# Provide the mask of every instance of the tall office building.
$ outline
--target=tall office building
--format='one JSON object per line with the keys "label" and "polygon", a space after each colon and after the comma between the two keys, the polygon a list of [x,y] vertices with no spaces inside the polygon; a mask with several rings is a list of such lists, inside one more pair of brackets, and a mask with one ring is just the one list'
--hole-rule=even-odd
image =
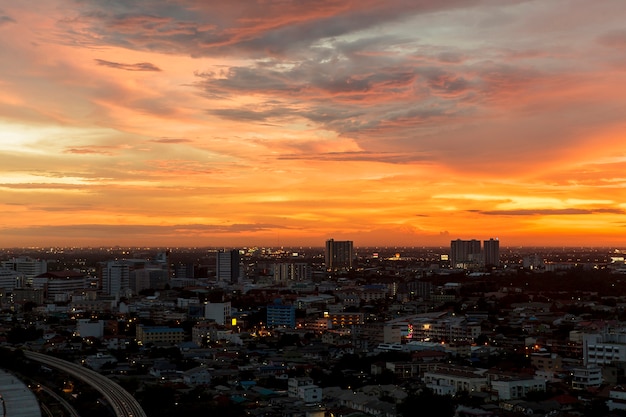
{"label": "tall office building", "polygon": [[493,266],[498,267],[500,263],[499,240],[492,238],[483,242],[484,256],[484,262],[485,266]]}
{"label": "tall office building", "polygon": [[334,239],[330,239],[326,241],[325,254],[325,263],[326,269],[331,271],[352,269],[354,257],[353,242],[351,241],[334,241]]}
{"label": "tall office building", "polygon": [[450,262],[452,268],[466,268],[474,266],[483,265],[481,249],[481,242],[475,239],[469,240],[464,240],[459,239],[451,241]]}
{"label": "tall office building", "polygon": [[218,282],[224,282],[230,284],[236,283],[239,281],[240,271],[240,258],[238,250],[234,249],[235,250],[221,250],[217,252],[216,259],[216,278]]}
{"label": "tall office building", "polygon": [[126,262],[112,261],[108,261],[102,272],[102,292],[108,295],[117,296],[121,294],[123,290],[130,288],[130,277],[131,269],[130,265]]}

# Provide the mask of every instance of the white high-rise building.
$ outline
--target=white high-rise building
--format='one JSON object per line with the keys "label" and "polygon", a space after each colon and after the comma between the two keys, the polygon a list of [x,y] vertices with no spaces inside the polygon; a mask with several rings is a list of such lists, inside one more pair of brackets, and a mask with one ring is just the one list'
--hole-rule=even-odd
{"label": "white high-rise building", "polygon": [[113,261],[109,261],[103,269],[102,276],[102,290],[104,294],[116,296],[120,294],[123,290],[130,288],[130,267],[126,262]]}

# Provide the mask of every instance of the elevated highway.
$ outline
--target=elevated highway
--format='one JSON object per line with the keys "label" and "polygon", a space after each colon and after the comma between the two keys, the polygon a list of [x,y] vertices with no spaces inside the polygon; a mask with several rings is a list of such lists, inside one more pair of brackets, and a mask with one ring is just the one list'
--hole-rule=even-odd
{"label": "elevated highway", "polygon": [[71,375],[76,378],[88,384],[100,392],[109,403],[113,409],[117,417],[147,417],[140,405],[132,395],[116,383],[112,381],[108,378],[96,372],[73,363],[47,355],[35,352],[23,350],[26,358],[42,363],[48,366]]}

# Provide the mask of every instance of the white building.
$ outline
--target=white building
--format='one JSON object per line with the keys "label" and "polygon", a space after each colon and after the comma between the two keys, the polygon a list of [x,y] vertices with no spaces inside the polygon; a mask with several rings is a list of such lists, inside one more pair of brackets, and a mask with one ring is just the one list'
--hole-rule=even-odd
{"label": "white building", "polygon": [[489,373],[489,381],[492,392],[497,395],[498,400],[504,400],[519,399],[525,397],[528,393],[533,391],[540,392],[545,392],[546,388],[546,381],[537,377],[517,375],[506,375],[493,373]]}
{"label": "white building", "polygon": [[128,289],[130,286],[130,266],[127,262],[109,261],[103,269],[102,274],[102,290],[104,294],[116,296],[122,293],[124,289]]}
{"label": "white building", "polygon": [[606,402],[607,408],[608,406],[609,411],[619,410],[626,411],[626,390],[621,386],[617,386],[612,388],[609,392],[609,398]]}
{"label": "white building", "polygon": [[211,383],[212,378],[209,369],[203,366],[199,366],[188,370],[183,373],[183,382],[186,384],[191,386],[208,385]]}
{"label": "white building", "polygon": [[35,259],[28,257],[20,257],[0,262],[3,268],[4,267],[15,271],[24,278],[24,284],[32,285],[32,279],[36,276],[47,272],[47,261],[43,260]]}
{"label": "white building", "polygon": [[77,319],[77,332],[80,337],[85,338],[89,337],[102,338],[104,334],[104,320]]}
{"label": "white building", "polygon": [[288,396],[290,397],[302,399],[305,404],[315,404],[321,402],[322,398],[322,389],[314,384],[312,379],[308,377],[304,377],[300,378],[289,378],[288,383]]}
{"label": "white building", "polygon": [[571,369],[570,371],[572,379],[572,388],[577,389],[581,389],[583,390],[594,387],[599,387],[602,383],[602,368],[595,366],[588,366],[584,367],[579,367]]}
{"label": "white building", "polygon": [[221,302],[215,303],[207,302],[205,305],[205,318],[214,321],[218,324],[222,325],[229,324],[230,326],[231,314],[231,302],[229,301],[227,302]]}
{"label": "white building", "polygon": [[486,370],[479,370],[467,367],[453,366],[438,366],[435,370],[424,372],[424,381],[428,388],[432,389],[435,394],[442,395],[454,395],[458,392],[463,391],[470,393],[485,390],[488,386],[488,377],[484,374]]}
{"label": "white building", "polygon": [[622,362],[626,361],[626,329],[607,329],[606,332],[589,334],[587,333],[582,335],[583,349],[583,363],[586,365],[597,365],[599,366],[608,365],[614,362]]}

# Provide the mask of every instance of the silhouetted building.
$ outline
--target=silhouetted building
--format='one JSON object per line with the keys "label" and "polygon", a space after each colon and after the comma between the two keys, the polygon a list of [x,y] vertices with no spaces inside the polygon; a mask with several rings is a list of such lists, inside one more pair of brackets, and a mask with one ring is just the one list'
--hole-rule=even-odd
{"label": "silhouetted building", "polygon": [[483,248],[484,254],[483,254],[485,266],[499,266],[500,262],[499,240],[492,238],[483,242]]}
{"label": "silhouetted building", "polygon": [[238,282],[240,273],[240,260],[239,251],[235,249],[227,251],[225,250],[221,250],[217,252],[216,261],[216,280],[219,282],[225,282],[230,284]]}
{"label": "silhouetted building", "polygon": [[310,265],[306,263],[294,263],[288,262],[286,263],[278,263],[273,265],[274,278],[274,282],[279,283],[286,283],[296,281],[303,281],[310,280],[312,276],[312,273]]}
{"label": "silhouetted building", "polygon": [[325,255],[325,265],[327,270],[335,271],[338,270],[347,270],[352,269],[354,257],[353,242],[351,241],[335,241],[332,239],[326,240]]}
{"label": "silhouetted building", "polygon": [[466,268],[473,266],[481,265],[482,263],[481,245],[480,241],[475,239],[469,240],[464,240],[459,239],[451,241],[450,262],[452,268]]}

